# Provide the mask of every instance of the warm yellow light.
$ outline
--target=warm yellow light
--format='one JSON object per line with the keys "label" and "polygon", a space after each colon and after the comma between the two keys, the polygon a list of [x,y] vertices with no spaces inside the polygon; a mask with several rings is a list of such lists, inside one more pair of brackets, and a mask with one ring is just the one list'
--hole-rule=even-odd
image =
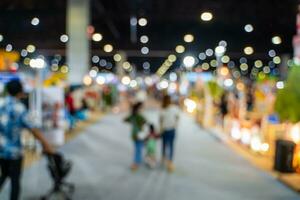
{"label": "warm yellow light", "polygon": [[202,69],[204,70],[208,70],[210,67],[208,63],[203,63],[201,66]]}
{"label": "warm yellow light", "polygon": [[168,67],[172,66],[172,62],[171,62],[168,60],[166,60],[163,64],[167,67]]}
{"label": "warm yellow light", "polygon": [[168,60],[171,62],[175,62],[177,58],[176,57],[176,56],[172,54],[168,56]]}
{"label": "warm yellow light", "polygon": [[138,24],[141,26],[146,26],[148,22],[146,18],[141,18],[138,20]]}
{"label": "warm yellow light", "polygon": [[218,65],[217,60],[213,59],[215,60],[211,60],[210,63],[210,65],[213,67],[217,67]]}
{"label": "warm yellow light", "polygon": [[261,142],[259,138],[257,137],[253,137],[251,140],[250,146],[253,151],[259,151],[261,147]]}
{"label": "warm yellow light", "polygon": [[237,89],[241,91],[245,89],[245,85],[244,84],[240,82],[241,83],[237,83],[236,88],[237,86]]}
{"label": "warm yellow light", "polygon": [[122,63],[124,64],[122,65],[125,70],[128,70],[131,66],[131,64],[130,63],[126,61],[127,62]]}
{"label": "warm yellow light", "polygon": [[162,79],[164,80],[160,81],[159,86],[160,89],[164,89],[163,90],[168,88],[169,87],[169,83],[166,79]]}
{"label": "warm yellow light", "polygon": [[113,46],[110,44],[106,44],[104,47],[104,51],[108,53],[113,51]]}
{"label": "warm yellow light", "polygon": [[94,33],[92,36],[92,40],[96,42],[98,42],[102,40],[103,38],[103,36],[99,33]]}
{"label": "warm yellow light", "polygon": [[220,74],[223,76],[227,76],[229,73],[229,71],[227,67],[222,67],[220,71]]}
{"label": "warm yellow light", "polygon": [[276,45],[278,45],[282,43],[282,40],[280,36],[274,36],[272,39],[272,43]]}
{"label": "warm yellow light", "polygon": [[279,56],[275,56],[273,59],[273,62],[276,64],[280,64],[281,62],[281,58]]}
{"label": "warm yellow light", "polygon": [[63,65],[60,70],[62,73],[68,73],[69,69],[68,66],[64,65]]}
{"label": "warm yellow light", "polygon": [[240,140],[242,136],[240,129],[239,124],[237,121],[233,121],[232,127],[231,130],[231,137],[235,140]]}
{"label": "warm yellow light", "polygon": [[194,41],[194,36],[191,34],[186,34],[184,37],[184,41],[188,43],[190,43]]}
{"label": "warm yellow light", "polygon": [[138,84],[136,80],[131,80],[130,83],[130,87],[134,88],[138,86]]}
{"label": "warm yellow light", "polygon": [[29,58],[25,58],[24,60],[24,64],[27,65],[31,64],[30,63],[30,60],[32,59]]}
{"label": "warm yellow light", "polygon": [[248,64],[244,63],[243,62],[240,66],[240,69],[243,71],[247,71],[248,69]]}
{"label": "warm yellow light", "polygon": [[115,60],[113,61],[120,62],[122,58],[123,57],[119,54],[115,54],[113,58]]}
{"label": "warm yellow light", "polygon": [[100,85],[101,85],[105,84],[105,80],[106,81],[104,77],[103,76],[99,76],[96,78],[96,82]]}
{"label": "warm yellow light", "polygon": [[58,65],[52,65],[51,68],[52,71],[58,71],[59,68]]}
{"label": "warm yellow light", "polygon": [[254,67],[261,68],[263,66],[263,62],[260,60],[256,60],[254,64],[256,66]]}
{"label": "warm yellow light", "polygon": [[267,75],[263,72],[259,72],[258,76],[259,76],[260,79],[264,79],[266,76]]}
{"label": "warm yellow light", "polygon": [[213,17],[213,14],[209,12],[205,12],[201,14],[201,19],[204,21],[211,21]]}
{"label": "warm yellow light", "polygon": [[35,52],[36,48],[34,45],[31,44],[27,46],[26,50],[30,53],[31,53]]}
{"label": "warm yellow light", "polygon": [[125,85],[129,85],[131,81],[130,77],[126,76],[124,76],[121,81],[123,85],[124,84]]}
{"label": "warm yellow light", "polygon": [[90,76],[86,75],[85,77],[84,75],[83,82],[85,85],[91,85],[92,83],[92,78]]}
{"label": "warm yellow light", "polygon": [[296,143],[300,142],[300,131],[299,124],[295,125],[291,128],[291,129],[290,133],[291,137],[292,140]]}
{"label": "warm yellow light", "polygon": [[260,150],[263,152],[267,152],[269,149],[269,144],[265,143],[261,144]]}
{"label": "warm yellow light", "polygon": [[193,113],[194,111],[197,107],[197,106],[196,102],[192,100],[187,98],[187,99],[184,100],[184,105],[186,106],[187,110],[189,113]]}
{"label": "warm yellow light", "polygon": [[250,55],[254,53],[254,51],[253,47],[249,46],[244,48],[244,52],[246,55]]}
{"label": "warm yellow light", "polygon": [[230,57],[226,55],[222,57],[221,60],[223,63],[228,63],[230,61]]}
{"label": "warm yellow light", "polygon": [[185,51],[185,47],[181,45],[177,45],[179,46],[176,46],[175,51],[178,53],[183,53]]}
{"label": "warm yellow light", "polygon": [[241,131],[241,136],[242,134],[241,138],[241,142],[244,144],[249,145],[251,141],[251,133],[249,129],[247,128],[242,128]]}

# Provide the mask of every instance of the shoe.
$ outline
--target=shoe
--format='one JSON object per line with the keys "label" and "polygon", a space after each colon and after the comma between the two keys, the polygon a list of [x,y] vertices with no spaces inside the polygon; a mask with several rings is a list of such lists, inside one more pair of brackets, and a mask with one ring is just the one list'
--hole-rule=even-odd
{"label": "shoe", "polygon": [[130,171],[134,171],[138,170],[138,165],[136,164],[132,164],[130,168],[132,170]]}
{"label": "shoe", "polygon": [[167,165],[167,168],[168,172],[172,173],[173,171],[174,173],[175,168],[172,162],[169,161]]}

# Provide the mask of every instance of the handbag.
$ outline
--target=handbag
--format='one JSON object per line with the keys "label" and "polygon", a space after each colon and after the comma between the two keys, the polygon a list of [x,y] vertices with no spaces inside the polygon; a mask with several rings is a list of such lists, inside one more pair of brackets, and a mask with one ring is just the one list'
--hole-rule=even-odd
{"label": "handbag", "polygon": [[137,139],[140,140],[144,140],[146,139],[148,135],[150,130],[149,129],[149,125],[146,123],[144,123],[141,129],[137,134]]}

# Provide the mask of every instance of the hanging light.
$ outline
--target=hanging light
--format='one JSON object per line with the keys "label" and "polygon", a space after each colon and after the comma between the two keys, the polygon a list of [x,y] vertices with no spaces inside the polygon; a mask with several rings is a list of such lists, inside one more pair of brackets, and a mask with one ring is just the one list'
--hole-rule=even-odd
{"label": "hanging light", "polygon": [[211,21],[213,18],[213,14],[210,12],[203,12],[201,15],[201,19],[204,21]]}
{"label": "hanging light", "polygon": [[102,34],[98,33],[94,33],[92,36],[92,40],[96,42],[98,42],[102,40],[103,38]]}
{"label": "hanging light", "polygon": [[196,61],[194,57],[192,56],[186,56],[185,58],[184,56],[183,63],[185,66],[185,67],[190,68],[192,68],[195,64]]}

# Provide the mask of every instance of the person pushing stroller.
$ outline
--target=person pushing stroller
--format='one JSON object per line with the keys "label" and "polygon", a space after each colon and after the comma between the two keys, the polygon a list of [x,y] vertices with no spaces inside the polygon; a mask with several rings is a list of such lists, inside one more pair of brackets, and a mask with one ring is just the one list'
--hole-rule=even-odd
{"label": "person pushing stroller", "polygon": [[20,184],[22,168],[23,152],[21,140],[21,132],[23,128],[30,130],[36,139],[40,141],[43,147],[45,153],[50,154],[54,154],[55,152],[53,148],[48,143],[41,132],[28,120],[28,111],[24,105],[21,101],[23,94],[23,88],[21,82],[17,80],[13,80],[8,82],[6,86],[6,90],[8,94],[6,98],[0,101],[0,166],[1,170],[0,183],[0,191],[7,178],[11,178],[11,189],[10,200],[18,200],[20,197],[21,186]]}

